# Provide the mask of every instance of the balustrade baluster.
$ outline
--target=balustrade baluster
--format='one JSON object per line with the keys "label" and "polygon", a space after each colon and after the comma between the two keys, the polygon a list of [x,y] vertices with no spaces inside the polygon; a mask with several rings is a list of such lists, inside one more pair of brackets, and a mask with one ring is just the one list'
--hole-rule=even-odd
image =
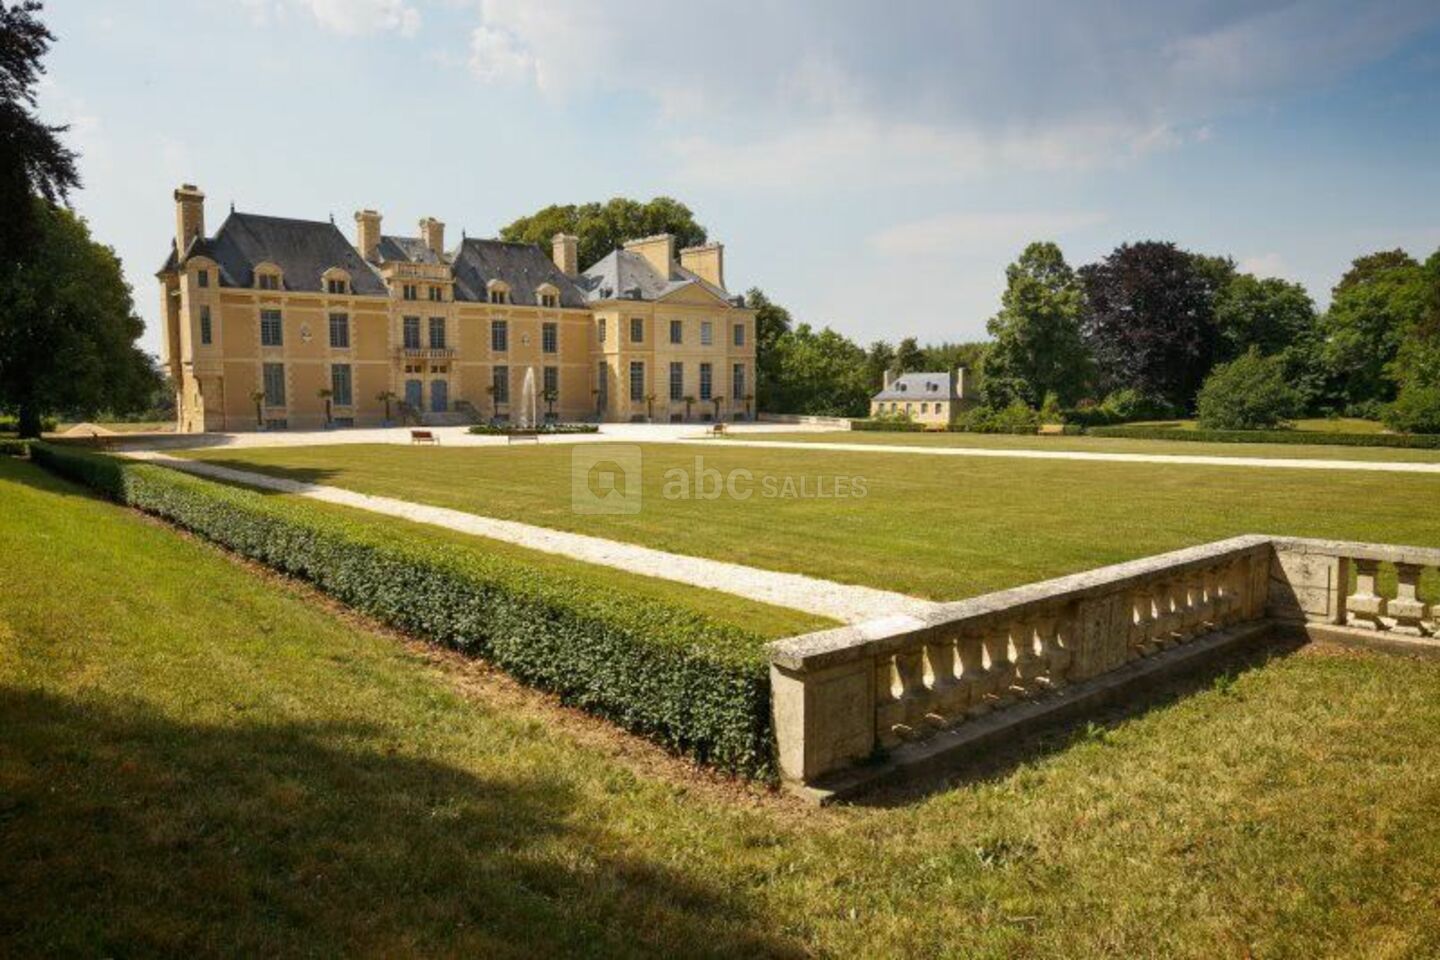
{"label": "balustrade baluster", "polygon": [[1041,690],[1040,678],[1044,671],[1044,662],[1037,652],[1037,635],[1042,634],[1047,628],[1047,617],[1036,620],[1024,620],[1014,623],[1011,630],[1012,643],[1016,651],[1015,671],[1016,677],[1016,694],[1022,696],[1033,696]]}
{"label": "balustrade baluster", "polygon": [[1427,604],[1418,597],[1419,580],[1423,569],[1419,564],[1396,563],[1398,586],[1396,599],[1387,604],[1387,613],[1396,620],[1394,629],[1399,632],[1417,636],[1424,636],[1427,632],[1424,621],[1427,615]]}
{"label": "balustrade baluster", "polygon": [[1001,623],[987,630],[983,641],[987,661],[988,685],[987,698],[992,706],[1002,706],[1014,700],[1013,694],[1010,690],[1013,680],[1014,664],[1010,654],[1008,628]]}
{"label": "balustrade baluster", "polygon": [[934,726],[944,727],[963,716],[964,705],[967,700],[966,691],[961,687],[956,672],[955,644],[953,638],[946,637],[927,644],[925,648],[925,654],[929,677],[928,709],[924,716],[924,720]]}
{"label": "balustrade baluster", "polygon": [[1153,600],[1151,589],[1147,586],[1136,586],[1129,597],[1132,613],[1129,635],[1127,658],[1132,659],[1148,655],[1151,633],[1154,627]]}
{"label": "balustrade baluster", "polygon": [[1346,608],[1354,619],[1354,625],[1370,629],[1379,630],[1385,629],[1384,617],[1387,604],[1386,599],[1376,593],[1376,583],[1379,567],[1379,561],[1366,559],[1355,559],[1354,563],[1356,571],[1356,592],[1346,598]]}
{"label": "balustrade baluster", "polygon": [[957,641],[957,645],[961,669],[960,686],[965,692],[968,716],[977,717],[989,712],[991,708],[985,696],[989,689],[990,677],[984,662],[984,648],[980,635],[966,630]]}
{"label": "balustrade baluster", "polygon": [[875,690],[876,716],[876,737],[882,746],[893,746],[900,742],[905,716],[905,705],[902,698],[903,688],[896,667],[896,658],[891,656],[877,658],[876,665]]}

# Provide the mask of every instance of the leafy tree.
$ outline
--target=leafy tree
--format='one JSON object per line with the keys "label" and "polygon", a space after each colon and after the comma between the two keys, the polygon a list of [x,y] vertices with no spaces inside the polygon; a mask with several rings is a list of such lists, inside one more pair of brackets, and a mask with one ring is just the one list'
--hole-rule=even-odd
{"label": "leafy tree", "polygon": [[1287,380],[1299,389],[1307,407],[1320,397],[1324,387],[1324,373],[1321,332],[1313,302],[1302,285],[1275,278],[1260,279],[1250,274],[1238,274],[1221,290],[1215,304],[1215,319],[1220,338],[1218,360],[1227,361],[1243,355],[1254,346],[1264,355],[1280,357]]}
{"label": "leafy tree", "polygon": [[1389,371],[1403,394],[1408,386],[1427,387],[1440,387],[1440,250],[1436,250],[1424,264],[1420,272],[1421,302],[1418,318],[1406,330]]}
{"label": "leafy tree", "polygon": [[836,416],[864,416],[875,387],[866,381],[866,353],[861,347],[829,328],[818,331],[803,323],[777,342],[778,388],[772,396],[776,412]]}
{"label": "leafy tree", "polygon": [[1278,356],[1264,357],[1257,346],[1251,346],[1247,352],[1231,362],[1217,365],[1200,390],[1197,405],[1200,425],[1210,429],[1235,430],[1269,429],[1300,413],[1302,408],[1302,395],[1288,382],[1282,359]]}
{"label": "leafy tree", "polygon": [[41,61],[55,38],[36,16],[43,9],[39,2],[24,2],[7,5],[0,1],[0,269],[14,269],[33,240],[38,228],[31,199],[36,194],[53,204],[63,199],[81,183],[75,167],[75,154],[60,143],[58,136],[68,128],[43,124],[34,113],[36,84],[45,71]]}
{"label": "leafy tree", "polygon": [[1107,391],[1129,387],[1187,410],[1215,360],[1217,341],[1213,308],[1223,274],[1214,258],[1201,259],[1168,242],[1149,241],[1122,245],[1098,263],[1079,269],[1088,304],[1082,331],[1097,365],[1102,388]]}
{"label": "leafy tree", "polygon": [[914,337],[906,337],[900,341],[894,352],[894,358],[891,365],[891,370],[895,373],[899,374],[924,371],[925,356]]}
{"label": "leafy tree", "polygon": [[549,253],[555,233],[568,233],[578,237],[578,259],[582,268],[593,264],[629,240],[662,233],[673,233],[678,248],[702,244],[707,240],[706,229],[695,221],[692,211],[685,204],[663,195],[644,203],[618,196],[603,203],[591,202],[582,204],[550,205],[530,215],[521,217],[500,229],[500,238],[509,241],[534,243]]}
{"label": "leafy tree", "polygon": [[886,373],[894,369],[896,357],[895,350],[887,341],[877,340],[872,343],[866,354],[865,371],[865,379],[877,392],[884,383]]}
{"label": "leafy tree", "polygon": [[751,288],[745,295],[746,306],[756,312],[756,392],[759,408],[763,410],[775,410],[775,396],[779,382],[779,355],[777,351],[778,342],[790,332],[792,320],[787,309],[773,302],[758,288]]}
{"label": "leafy tree", "polygon": [[1387,401],[1395,397],[1394,364],[1407,335],[1416,330],[1425,314],[1428,296],[1425,269],[1403,251],[1395,250],[1359,257],[1332,291],[1332,301],[1322,325],[1325,341],[1323,355],[1335,398],[1352,406]]}
{"label": "leafy tree", "polygon": [[103,409],[121,413],[145,406],[159,382],[152,360],[135,345],[143,330],[114,250],[92,240],[85,222],[68,210],[35,197],[31,216],[38,237],[23,263],[10,266],[0,278],[0,407],[18,409],[21,436],[37,436],[43,415],[61,410],[87,414]]}
{"label": "leafy tree", "polygon": [[1383,415],[1384,423],[1393,430],[1410,433],[1440,433],[1440,384],[1411,383],[1403,386],[1394,402],[1386,406]]}
{"label": "leafy tree", "polygon": [[986,404],[999,408],[1018,400],[1034,408],[1048,395],[1054,394],[1060,404],[1070,407],[1084,394],[1090,378],[1092,364],[1081,333],[1084,299],[1078,280],[1054,242],[1031,243],[1006,270],[1007,282],[1000,312],[986,324],[995,341],[985,356]]}

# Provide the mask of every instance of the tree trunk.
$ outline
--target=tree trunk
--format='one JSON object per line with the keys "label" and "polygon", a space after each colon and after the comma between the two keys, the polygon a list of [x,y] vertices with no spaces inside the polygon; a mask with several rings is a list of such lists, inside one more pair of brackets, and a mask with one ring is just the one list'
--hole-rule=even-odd
{"label": "tree trunk", "polygon": [[21,402],[18,413],[18,436],[23,439],[30,439],[39,438],[41,433],[41,414],[38,408],[31,402]]}

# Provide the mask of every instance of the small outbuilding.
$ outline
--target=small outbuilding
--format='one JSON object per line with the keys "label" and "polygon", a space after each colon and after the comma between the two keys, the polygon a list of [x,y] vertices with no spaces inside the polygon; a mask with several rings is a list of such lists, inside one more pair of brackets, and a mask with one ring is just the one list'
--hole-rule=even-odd
{"label": "small outbuilding", "polygon": [[961,366],[952,371],[895,374],[886,370],[883,389],[872,397],[870,412],[872,417],[905,417],[917,423],[942,428],[954,422],[959,415],[974,405],[975,401],[971,395],[970,372],[966,366]]}

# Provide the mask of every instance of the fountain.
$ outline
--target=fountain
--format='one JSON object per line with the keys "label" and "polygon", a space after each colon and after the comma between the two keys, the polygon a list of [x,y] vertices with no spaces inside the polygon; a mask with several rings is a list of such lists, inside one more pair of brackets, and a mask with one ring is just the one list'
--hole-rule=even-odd
{"label": "fountain", "polygon": [[535,386],[534,369],[532,365],[526,369],[522,384],[521,401],[519,412],[519,426],[528,429],[534,429],[537,424],[537,400]]}

